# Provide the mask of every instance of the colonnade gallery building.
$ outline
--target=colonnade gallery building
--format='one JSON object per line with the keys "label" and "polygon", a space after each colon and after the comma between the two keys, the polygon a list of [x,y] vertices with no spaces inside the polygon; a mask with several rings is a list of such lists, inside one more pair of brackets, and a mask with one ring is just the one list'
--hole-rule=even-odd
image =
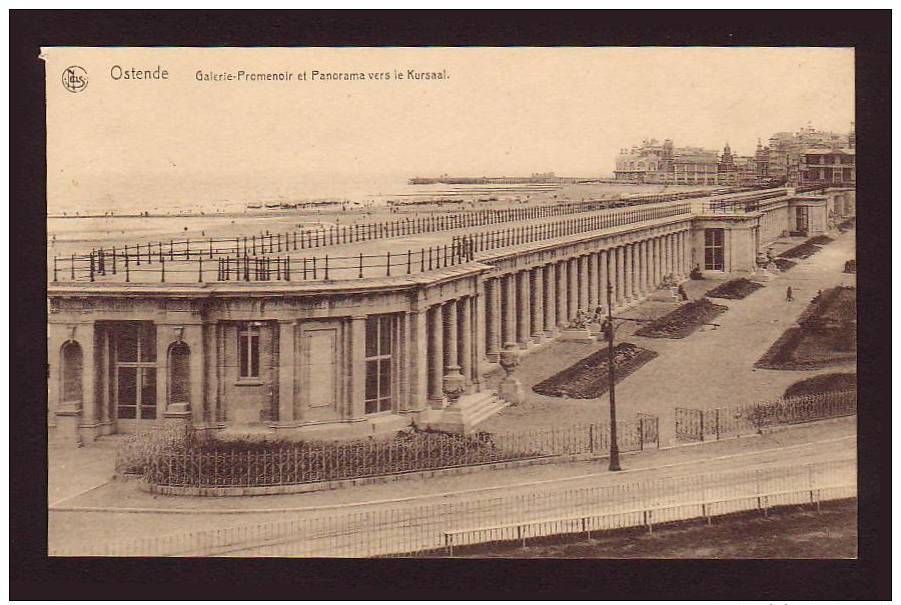
{"label": "colonnade gallery building", "polygon": [[[653,295],[668,276],[683,281],[695,267],[707,275],[751,276],[762,271],[760,258],[769,243],[788,233],[814,235],[826,232],[831,223],[854,214],[855,190],[827,186],[771,189],[717,196],[668,199],[618,208],[569,206],[564,214],[551,207],[522,209],[506,224],[504,211],[481,211],[361,227],[350,226],[330,234],[286,233],[259,237],[130,246],[53,260],[48,287],[49,430],[53,441],[83,444],[105,434],[134,432],[176,419],[206,433],[257,433],[295,439],[350,438],[390,432],[409,425],[464,431],[503,405],[484,385],[484,375],[497,367],[500,351],[511,342],[522,353],[555,339],[577,314],[606,306],[606,283],[613,285],[614,312]],[[434,246],[407,251],[403,236],[428,230]]]}

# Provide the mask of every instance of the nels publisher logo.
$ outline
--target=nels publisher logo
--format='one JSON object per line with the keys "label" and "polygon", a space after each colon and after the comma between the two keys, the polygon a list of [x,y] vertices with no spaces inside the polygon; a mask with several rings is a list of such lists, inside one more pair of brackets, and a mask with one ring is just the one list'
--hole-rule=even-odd
{"label": "nels publisher logo", "polygon": [[87,86],[88,82],[87,73],[84,68],[77,66],[71,66],[66,68],[62,74],[62,84],[69,92],[76,93],[83,91]]}

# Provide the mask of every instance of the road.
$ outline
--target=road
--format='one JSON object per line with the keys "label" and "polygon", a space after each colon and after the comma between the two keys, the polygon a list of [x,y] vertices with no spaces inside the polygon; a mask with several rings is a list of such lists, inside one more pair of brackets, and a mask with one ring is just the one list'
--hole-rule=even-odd
{"label": "road", "polygon": [[[702,475],[730,472],[731,476],[707,487],[739,495],[754,487],[748,474],[789,468],[796,470],[806,464],[854,459],[856,449],[853,417],[759,436],[667,450],[654,450],[624,457],[625,473],[610,473],[599,463],[556,464],[505,471],[488,471],[437,480],[415,480],[301,495],[188,500],[198,510],[163,508],[186,499],[144,496],[156,506],[124,512],[106,509],[73,506],[50,512],[50,546],[59,552],[76,553],[107,544],[198,532],[223,536],[227,542],[239,545],[264,542],[245,532],[271,532],[277,543],[269,547],[235,551],[229,554],[253,555],[334,556],[377,554],[391,549],[436,544],[443,531],[463,526],[503,523],[529,518],[548,517],[571,509],[580,511],[670,502],[697,497]],[[853,478],[853,463],[823,475],[822,479]],[[243,535],[233,528],[246,528]],[[77,506],[78,497],[68,503]]]}

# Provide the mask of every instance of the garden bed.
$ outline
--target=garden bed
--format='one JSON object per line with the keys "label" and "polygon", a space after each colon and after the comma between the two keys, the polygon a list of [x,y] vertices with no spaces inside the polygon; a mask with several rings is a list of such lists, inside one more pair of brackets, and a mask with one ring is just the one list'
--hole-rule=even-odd
{"label": "garden bed", "polygon": [[856,273],[856,265],[857,263],[855,259],[846,261],[844,268],[844,273]]}
{"label": "garden bed", "polygon": [[657,338],[683,338],[693,333],[703,324],[709,322],[728,309],[726,306],[713,303],[704,297],[697,300],[686,303],[668,314],[645,325],[634,333],[638,336]]}
{"label": "garden bed", "polygon": [[793,261],[783,258],[777,258],[773,260],[775,264],[776,264],[780,271],[787,271],[794,267],[797,263]]}
{"label": "garden bed", "polygon": [[857,389],[857,377],[856,373],[830,373],[816,376],[803,380],[797,382],[789,386],[783,396],[785,399],[813,395],[817,395],[829,392],[842,391],[852,391]]}
{"label": "garden bed", "polygon": [[788,328],[755,364],[757,368],[795,370],[816,369],[855,359],[857,355],[856,330],[856,289],[847,287],[837,287],[818,294],[799,317],[797,327]]}
{"label": "garden bed", "polygon": [[[591,399],[599,397],[609,389],[608,368],[608,350],[604,348],[585,358],[563,371],[533,386],[533,391],[539,394],[554,397],[564,397],[580,399]],[[617,383],[637,370],[646,363],[656,357],[657,353],[629,343],[621,343],[614,348],[615,377]]]}
{"label": "garden bed", "polygon": [[721,284],[707,291],[704,296],[713,298],[736,299],[742,299],[764,286],[758,283],[753,282],[745,278],[738,278]]}
{"label": "garden bed", "polygon": [[811,256],[820,250],[822,245],[827,244],[835,240],[826,236],[821,235],[810,238],[798,245],[785,251],[778,256],[782,258],[800,258],[805,259]]}

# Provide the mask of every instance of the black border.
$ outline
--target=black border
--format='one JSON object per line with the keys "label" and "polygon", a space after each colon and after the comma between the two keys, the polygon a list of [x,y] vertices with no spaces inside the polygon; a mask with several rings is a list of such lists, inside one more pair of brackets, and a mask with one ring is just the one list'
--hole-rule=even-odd
{"label": "black border", "polygon": [[[11,357],[28,362],[11,364],[10,537],[10,598],[119,599],[191,598],[320,599],[351,598],[447,599],[494,598],[689,599],[820,600],[890,598],[890,198],[890,11],[182,11],[10,11],[11,164],[11,260],[10,290],[13,303]],[[652,46],[852,46],[856,48],[858,163],[858,249],[861,412],[859,416],[860,558],[855,561],[640,561],[272,560],[47,559],[46,554],[46,474],[46,438],[46,344],[46,286],[41,268],[45,265],[45,132],[43,63],[37,58],[40,45],[120,46]]]}

